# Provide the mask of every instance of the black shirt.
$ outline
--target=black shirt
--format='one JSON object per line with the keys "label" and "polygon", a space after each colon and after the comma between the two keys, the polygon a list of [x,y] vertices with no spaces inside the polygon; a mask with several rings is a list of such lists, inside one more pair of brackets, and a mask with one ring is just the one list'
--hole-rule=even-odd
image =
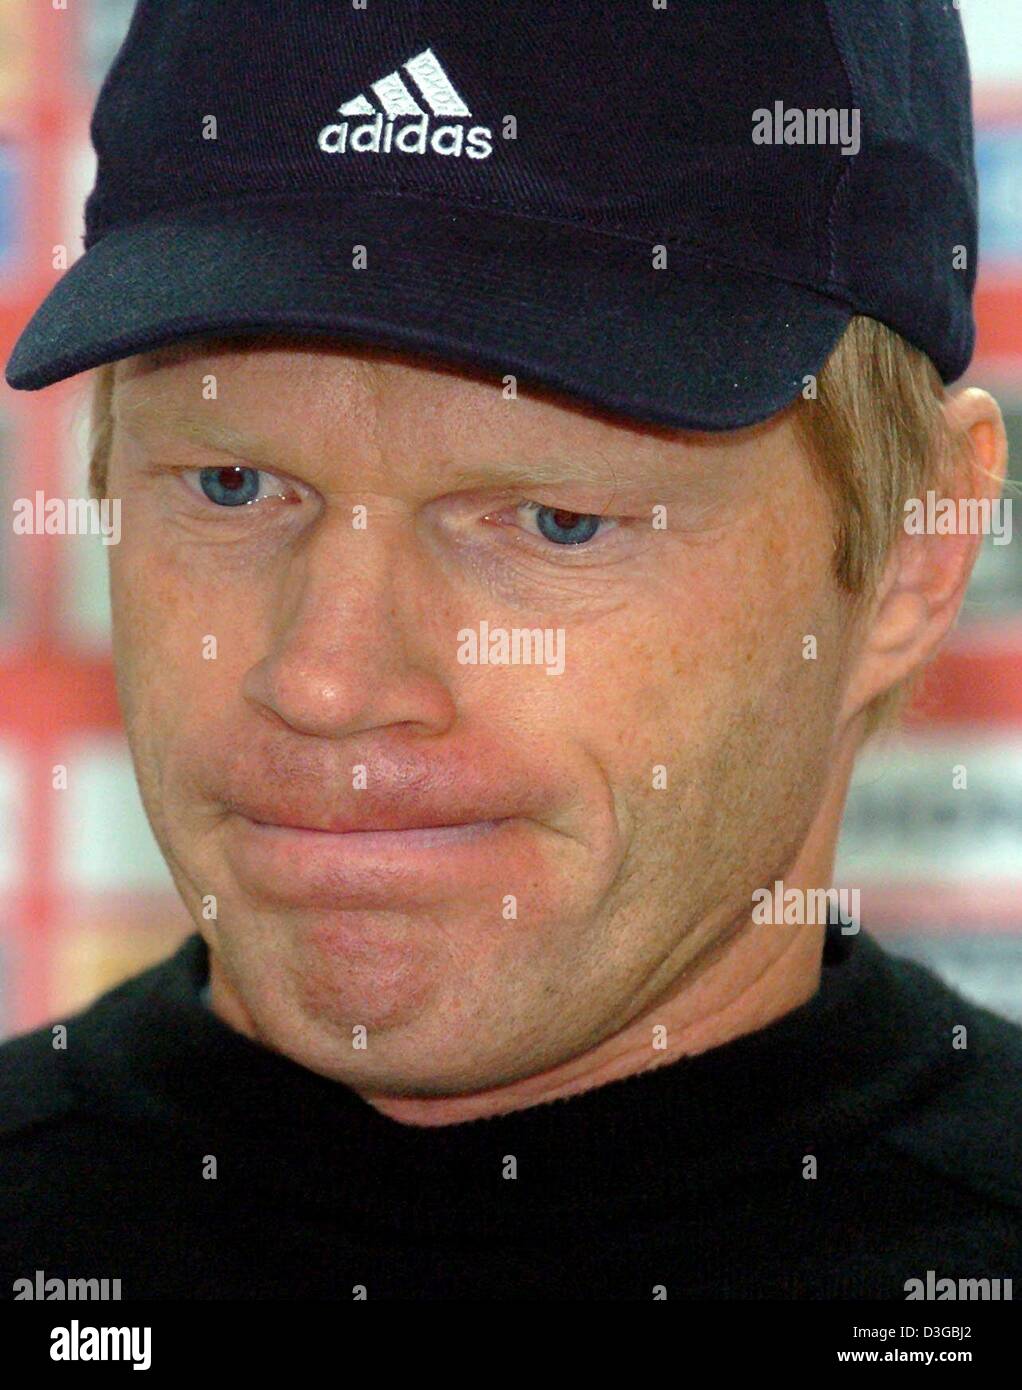
{"label": "black shirt", "polygon": [[[209,967],[206,945],[195,934],[168,960],[117,988],[68,1021],[67,1050],[54,1050],[50,1025],[0,1046],[0,1297],[12,1298],[16,1278],[120,1278],[122,1298],[581,1300],[683,1298],[904,1299],[911,1279],[1020,1279],[1022,1031],[958,996],[921,967],[888,957],[865,933],[846,937],[830,929],[820,989],[810,1001],[767,1027],[703,1054],[518,1112],[441,1127],[417,1128],[383,1117],[357,1094],[236,1033],[200,1002]],[[953,1046],[961,1024],[966,1047]]]}

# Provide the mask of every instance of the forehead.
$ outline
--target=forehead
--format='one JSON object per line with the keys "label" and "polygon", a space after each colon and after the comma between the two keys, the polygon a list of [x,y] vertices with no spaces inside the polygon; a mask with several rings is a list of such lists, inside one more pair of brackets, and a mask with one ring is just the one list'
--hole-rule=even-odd
{"label": "forehead", "polygon": [[[426,356],[334,340],[275,334],[255,337],[191,338],[116,363],[113,394],[115,417],[143,429],[173,427],[190,416],[244,424],[250,429],[302,429],[310,442],[339,429],[406,437],[407,441],[448,439],[459,448],[498,447],[529,455],[573,449],[576,464],[590,460],[605,480],[608,460],[615,475],[621,464],[644,480],[691,465],[724,471],[791,451],[794,441],[788,410],[759,424],[735,431],[705,432],[673,429],[627,418],[546,389],[518,384],[511,395],[504,379],[466,366]],[[209,376],[218,379],[213,399],[201,389]]]}
{"label": "forehead", "polygon": [[[308,383],[319,389],[327,385],[355,387],[361,380],[385,387],[415,403],[430,395],[438,401],[471,401],[480,406],[488,398],[507,400],[507,379],[514,375],[500,376],[433,356],[313,337],[273,334],[249,337],[190,338],[117,362],[116,386],[150,396],[192,391],[197,375],[228,373],[239,386],[263,384],[270,376],[284,389]],[[673,441],[699,435],[636,421],[543,388],[516,383],[512,398],[531,412],[578,421],[580,428]]]}

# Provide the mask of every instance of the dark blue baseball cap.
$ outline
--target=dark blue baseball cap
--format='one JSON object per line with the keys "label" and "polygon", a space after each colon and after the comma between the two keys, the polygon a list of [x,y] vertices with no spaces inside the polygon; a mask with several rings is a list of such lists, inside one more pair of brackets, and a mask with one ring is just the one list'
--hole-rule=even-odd
{"label": "dark blue baseball cap", "polygon": [[90,128],[99,170],[85,209],[84,253],[50,291],[19,338],[5,372],[10,386],[31,391],[99,365],[196,335],[303,334],[411,352],[549,390],[642,422],[713,431],[756,423],[788,405],[823,364],[855,313],[881,319],[930,356],[946,384],[964,373],[973,352],[977,214],[968,64],[959,14],[949,0],[545,0],[482,5],[465,0],[392,0],[359,8],[345,0],[138,0],[126,39],[101,89]]}

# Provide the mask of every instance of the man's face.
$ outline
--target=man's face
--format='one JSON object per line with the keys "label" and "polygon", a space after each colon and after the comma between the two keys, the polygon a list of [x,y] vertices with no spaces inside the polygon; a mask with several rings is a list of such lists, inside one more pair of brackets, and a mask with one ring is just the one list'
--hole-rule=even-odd
{"label": "man's face", "polygon": [[[852,627],[847,603],[832,581],[832,513],[785,416],[737,434],[699,435],[634,426],[555,400],[388,354],[276,343],[119,364],[108,494],[122,499],[122,543],[110,550],[115,656],[124,714],[145,807],[179,889],[211,950],[225,999],[258,1038],[311,1068],[369,1091],[450,1095],[526,1077],[586,1051],[670,995],[684,970],[749,917],[752,889],[782,877],[799,852],[828,783]],[[819,659],[804,659],[805,635],[817,637]]]}

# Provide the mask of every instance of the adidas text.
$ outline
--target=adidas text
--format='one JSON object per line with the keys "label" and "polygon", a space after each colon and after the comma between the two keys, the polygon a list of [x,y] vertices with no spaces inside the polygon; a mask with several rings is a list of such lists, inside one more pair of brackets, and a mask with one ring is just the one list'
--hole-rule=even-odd
{"label": "adidas text", "polygon": [[[376,101],[361,93],[337,108],[343,118],[361,117],[354,125],[347,119],[323,127],[318,134],[318,148],[325,153],[423,154],[428,151],[445,156],[467,156],[473,159],[486,159],[492,152],[492,129],[478,124],[467,129],[460,121],[472,112],[450,80],[433,50],[429,47],[401,65],[408,80],[396,69],[369,85]],[[447,121],[430,130],[430,116]]]}
{"label": "adidas text", "polygon": [[353,153],[390,153],[394,151],[409,154],[423,154],[430,150],[437,154],[461,156],[464,152],[469,158],[482,159],[492,153],[492,133],[489,127],[473,126],[466,131],[463,126],[448,124],[437,126],[429,133],[429,119],[426,114],[402,126],[395,137],[393,119],[384,123],[383,113],[378,113],[374,120],[349,127],[349,122],[327,125],[319,132],[318,143],[320,149],[328,154]]}

